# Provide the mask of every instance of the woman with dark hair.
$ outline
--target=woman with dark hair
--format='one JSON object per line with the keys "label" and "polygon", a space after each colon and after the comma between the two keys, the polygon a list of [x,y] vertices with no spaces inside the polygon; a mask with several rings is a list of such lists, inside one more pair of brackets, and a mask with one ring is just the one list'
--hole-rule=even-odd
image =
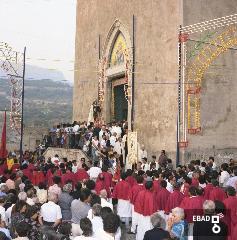
{"label": "woman with dark hair", "polygon": [[65,222],[61,224],[58,229],[58,233],[62,234],[64,236],[68,238],[66,239],[71,239],[70,236],[71,238],[71,233],[72,227],[71,223],[67,222]]}
{"label": "woman with dark hair", "polygon": [[20,200],[13,206],[12,210],[11,217],[10,231],[12,236],[15,236],[15,229],[17,224],[25,220],[25,215],[28,204],[24,201]]}
{"label": "woman with dark hair", "polygon": [[30,230],[28,234],[29,239],[32,240],[39,240],[40,238],[40,233],[39,231],[40,225],[38,221],[39,211],[39,207],[36,205],[32,205],[34,206],[29,206],[27,209],[25,217],[26,216],[25,222],[26,221],[30,226]]}
{"label": "woman with dark hair", "polygon": [[82,188],[82,183],[80,182],[78,182],[75,187],[75,189],[71,194],[71,195],[73,198],[74,199],[79,199],[81,190]]}
{"label": "woman with dark hair", "polygon": [[83,233],[81,236],[78,236],[73,239],[75,240],[95,240],[95,238],[93,238],[92,224],[90,220],[88,218],[84,218],[80,220],[80,227]]}

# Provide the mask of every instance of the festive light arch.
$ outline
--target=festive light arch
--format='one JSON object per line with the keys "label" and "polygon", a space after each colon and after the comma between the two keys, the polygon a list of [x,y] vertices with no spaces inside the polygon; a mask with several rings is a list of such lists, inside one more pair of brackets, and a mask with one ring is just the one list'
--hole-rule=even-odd
{"label": "festive light arch", "polygon": [[10,119],[11,127],[15,136],[16,140],[20,140],[20,139],[22,135],[22,113],[23,109],[22,102],[24,82],[24,66],[25,68],[24,59],[24,53],[17,52],[12,49],[8,44],[4,42],[0,42],[0,68],[4,71],[8,78],[10,83],[11,89],[11,100]]}
{"label": "festive light arch", "polygon": [[[198,134],[201,130],[201,116],[200,112],[201,104],[201,91],[203,76],[211,64],[222,54],[237,44],[237,14],[216,19],[180,28],[179,41],[179,107],[178,130],[178,141],[180,147],[187,147],[188,145],[187,134]],[[208,35],[204,36],[205,41],[196,41],[199,43],[199,47],[203,43],[205,46],[200,49],[195,47],[194,58],[189,61],[187,59],[188,54],[187,47],[187,42],[189,41],[192,34],[204,32],[208,30]],[[211,30],[216,30],[219,28],[225,28],[224,31],[217,35],[209,32]]]}

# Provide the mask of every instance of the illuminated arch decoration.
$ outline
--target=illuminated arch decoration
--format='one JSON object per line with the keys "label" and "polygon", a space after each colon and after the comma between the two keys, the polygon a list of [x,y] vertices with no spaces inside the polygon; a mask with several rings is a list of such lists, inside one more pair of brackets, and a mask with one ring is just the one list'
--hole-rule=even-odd
{"label": "illuminated arch decoration", "polygon": [[24,70],[24,53],[17,52],[12,49],[8,44],[4,42],[0,42],[0,67],[6,74],[10,82],[11,86],[11,104],[10,117],[11,127],[15,136],[16,140],[20,140],[21,135],[22,109],[22,100],[23,84],[24,78],[23,74]]}
{"label": "illuminated arch decoration", "polygon": [[[233,46],[237,45],[237,14],[228,16],[180,28],[179,41],[179,90],[178,94],[179,102],[178,109],[179,107],[178,122],[178,139],[180,147],[187,147],[188,145],[187,134],[198,134],[201,130],[201,116],[200,112],[201,106],[201,90],[203,77],[206,71],[213,62],[223,53]],[[193,40],[192,36],[199,33],[203,33],[199,40]],[[193,46],[190,42],[196,42]]]}
{"label": "illuminated arch decoration", "polygon": [[[128,109],[130,109],[132,104],[132,64],[133,60],[131,38],[130,40],[130,35],[127,29],[121,22],[119,19],[116,19],[109,31],[104,45],[101,58],[99,62],[99,72],[98,95],[98,101],[102,111],[106,103],[104,103],[106,92],[106,85],[109,79],[114,78],[112,77],[121,75],[125,76],[124,85],[124,89],[126,98],[128,102]],[[128,119],[129,117],[129,111],[128,113]]]}

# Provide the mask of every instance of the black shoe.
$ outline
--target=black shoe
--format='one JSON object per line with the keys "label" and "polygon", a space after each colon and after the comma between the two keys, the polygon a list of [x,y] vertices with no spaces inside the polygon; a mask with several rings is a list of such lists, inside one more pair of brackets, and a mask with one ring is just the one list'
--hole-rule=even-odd
{"label": "black shoe", "polygon": [[134,232],[130,231],[128,231],[127,234],[136,234]]}

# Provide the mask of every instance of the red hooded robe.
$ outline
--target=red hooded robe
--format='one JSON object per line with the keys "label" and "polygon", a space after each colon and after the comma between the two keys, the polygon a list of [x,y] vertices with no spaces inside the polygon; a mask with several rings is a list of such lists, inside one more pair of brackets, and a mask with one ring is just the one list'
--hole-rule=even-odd
{"label": "red hooded robe", "polygon": [[169,198],[170,194],[170,192],[165,188],[161,188],[161,190],[157,193],[156,194],[156,208],[158,211],[161,210],[165,210],[168,198]]}
{"label": "red hooded robe", "polygon": [[181,203],[184,197],[184,195],[178,190],[174,190],[173,193],[170,194],[167,201],[166,205],[165,212],[169,213],[174,208],[180,206]]}

